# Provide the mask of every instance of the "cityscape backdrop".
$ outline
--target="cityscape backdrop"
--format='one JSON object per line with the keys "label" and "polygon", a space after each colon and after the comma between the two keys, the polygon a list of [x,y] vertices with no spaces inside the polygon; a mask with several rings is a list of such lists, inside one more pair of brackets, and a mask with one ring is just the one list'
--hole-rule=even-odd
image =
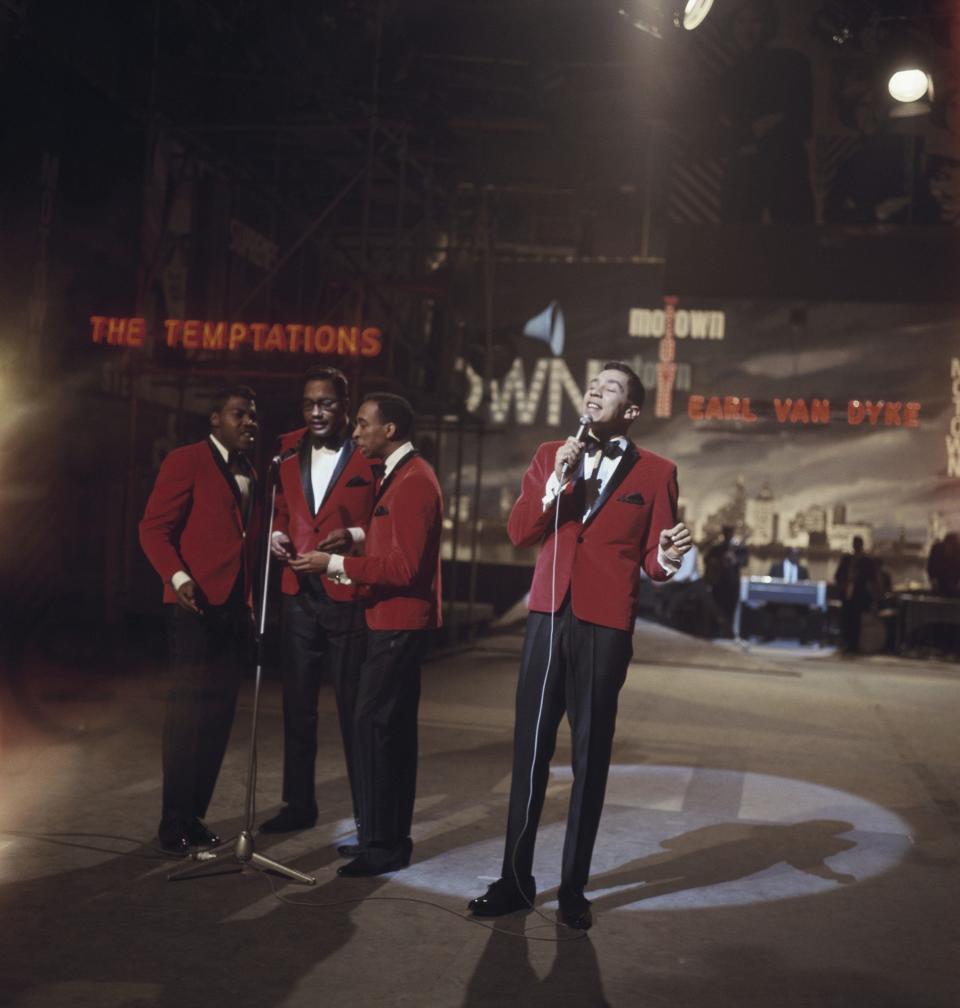
{"label": "cityscape backdrop", "polygon": [[[670,299],[658,294],[657,274],[640,266],[518,264],[498,270],[495,304],[497,318],[515,320],[498,328],[487,363],[478,352],[462,362],[464,403],[488,424],[479,512],[483,522],[481,560],[527,563],[530,553],[510,549],[503,529],[524,469],[538,443],[574,433],[586,380],[608,359],[625,359],[643,376],[648,402],[630,434],[640,444],[678,463],[683,513],[700,543],[709,542],[729,522],[750,547],[753,572],[765,572],[770,559],[792,545],[805,552],[815,577],[827,577],[856,534],[886,560],[896,581],[922,581],[926,554],[932,541],[960,525],[957,447],[960,370],[956,312],[951,306],[875,303],[800,303],[777,301]],[[470,515],[472,469],[461,471],[461,519]],[[548,342],[562,314],[565,340],[562,354],[554,354]],[[448,498],[454,500],[453,469],[445,459]]]}

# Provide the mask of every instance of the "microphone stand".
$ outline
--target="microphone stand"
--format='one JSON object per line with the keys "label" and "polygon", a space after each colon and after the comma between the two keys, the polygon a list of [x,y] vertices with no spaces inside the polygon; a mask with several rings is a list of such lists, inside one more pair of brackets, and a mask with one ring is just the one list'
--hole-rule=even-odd
{"label": "microphone stand", "polygon": [[272,554],[271,547],[275,502],[280,463],[284,456],[278,456],[271,460],[269,468],[270,502],[266,529],[263,574],[256,633],[256,660],[246,786],[244,824],[234,844],[232,860],[221,860],[230,856],[226,851],[199,852],[203,857],[196,856],[196,863],[168,875],[168,881],[239,871],[249,871],[248,866],[261,871],[271,871],[308,886],[316,883],[316,878],[291,868],[256,852],[253,834],[255,813],[255,796],[257,761],[257,732],[260,692],[264,654],[264,641]]}

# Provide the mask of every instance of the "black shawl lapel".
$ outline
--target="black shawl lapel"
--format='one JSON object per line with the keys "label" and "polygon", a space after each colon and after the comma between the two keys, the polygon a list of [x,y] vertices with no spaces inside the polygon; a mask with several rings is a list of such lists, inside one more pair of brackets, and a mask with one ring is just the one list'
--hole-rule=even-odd
{"label": "black shawl lapel", "polygon": [[314,500],[311,467],[312,460],[311,445],[311,440],[307,432],[302,439],[299,455],[299,462],[302,488],[311,516],[315,516],[317,510]]}
{"label": "black shawl lapel", "polygon": [[639,460],[639,454],[633,442],[628,439],[624,454],[610,478],[597,499],[592,510],[584,523],[584,527],[588,526],[594,519],[613,493],[620,485]]}
{"label": "black shawl lapel", "polygon": [[379,502],[392,482],[397,472],[403,468],[407,463],[415,457],[421,455],[417,450],[413,450],[406,455],[394,466],[389,474],[382,481],[379,489],[374,499],[374,506]]}
{"label": "black shawl lapel", "polygon": [[221,473],[226,482],[229,489],[237,503],[242,516],[243,510],[243,503],[239,488],[231,472],[228,464],[223,458],[217,447],[208,435],[207,442],[208,446],[215,464]]}

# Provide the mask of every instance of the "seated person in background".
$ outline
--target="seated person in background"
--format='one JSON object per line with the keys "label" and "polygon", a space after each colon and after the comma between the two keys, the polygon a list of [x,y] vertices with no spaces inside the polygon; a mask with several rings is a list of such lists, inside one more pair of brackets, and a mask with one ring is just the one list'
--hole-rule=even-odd
{"label": "seated person in background", "polygon": [[[768,603],[764,608],[764,639],[769,640],[779,636],[789,637],[796,636],[801,644],[806,644],[809,638],[816,634],[811,622],[812,613],[805,608]],[[800,552],[794,547],[789,547],[783,559],[770,565],[768,576],[779,579],[791,584],[809,579],[808,567],[800,563]]]}
{"label": "seated person in background", "polygon": [[771,564],[769,571],[769,576],[793,583],[797,581],[810,579],[807,567],[800,563],[799,551],[794,547],[789,547],[783,560]]}

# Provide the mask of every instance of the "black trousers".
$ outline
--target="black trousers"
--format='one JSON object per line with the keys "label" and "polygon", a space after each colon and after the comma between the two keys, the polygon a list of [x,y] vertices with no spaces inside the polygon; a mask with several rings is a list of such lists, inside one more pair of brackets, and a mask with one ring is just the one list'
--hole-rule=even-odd
{"label": "black trousers", "polygon": [[859,649],[861,621],[862,614],[867,610],[868,604],[858,599],[844,599],[841,606],[840,627],[844,649],[849,653],[857,653]]}
{"label": "black trousers", "polygon": [[429,642],[429,631],[400,631],[370,630],[367,639],[367,655],[361,667],[354,726],[355,756],[360,785],[360,840],[366,847],[397,848],[410,834],[416,788],[418,748],[418,711],[421,681],[421,663]]}
{"label": "black trousers", "polygon": [[366,633],[362,609],[357,604],[330,601],[321,587],[313,588],[306,578],[303,590],[296,596],[282,596],[282,661],[281,666],[284,730],[283,800],[289,804],[308,811],[316,808],[315,775],[318,729],[318,697],[321,684],[325,680],[333,683],[339,724],[352,799],[354,819],[360,814],[353,750],[353,724],[360,665],[363,659]]}
{"label": "black trousers", "polygon": [[573,782],[562,859],[561,883],[565,888],[582,889],[586,884],[603,805],[611,755],[619,695],[632,654],[632,636],[629,631],[607,628],[579,620],[572,612],[568,599],[553,617],[551,649],[551,614],[529,613],[517,689],[512,779],[502,877],[523,879],[532,874],[535,841],[559,725],[566,712],[571,728]]}
{"label": "black trousers", "polygon": [[186,823],[205,816],[222,762],[233,722],[239,685],[248,659],[252,628],[249,610],[236,592],[224,606],[208,606],[200,616],[173,604],[166,605],[169,660],[169,684],[162,738],[163,789],[162,796],[162,823]]}

